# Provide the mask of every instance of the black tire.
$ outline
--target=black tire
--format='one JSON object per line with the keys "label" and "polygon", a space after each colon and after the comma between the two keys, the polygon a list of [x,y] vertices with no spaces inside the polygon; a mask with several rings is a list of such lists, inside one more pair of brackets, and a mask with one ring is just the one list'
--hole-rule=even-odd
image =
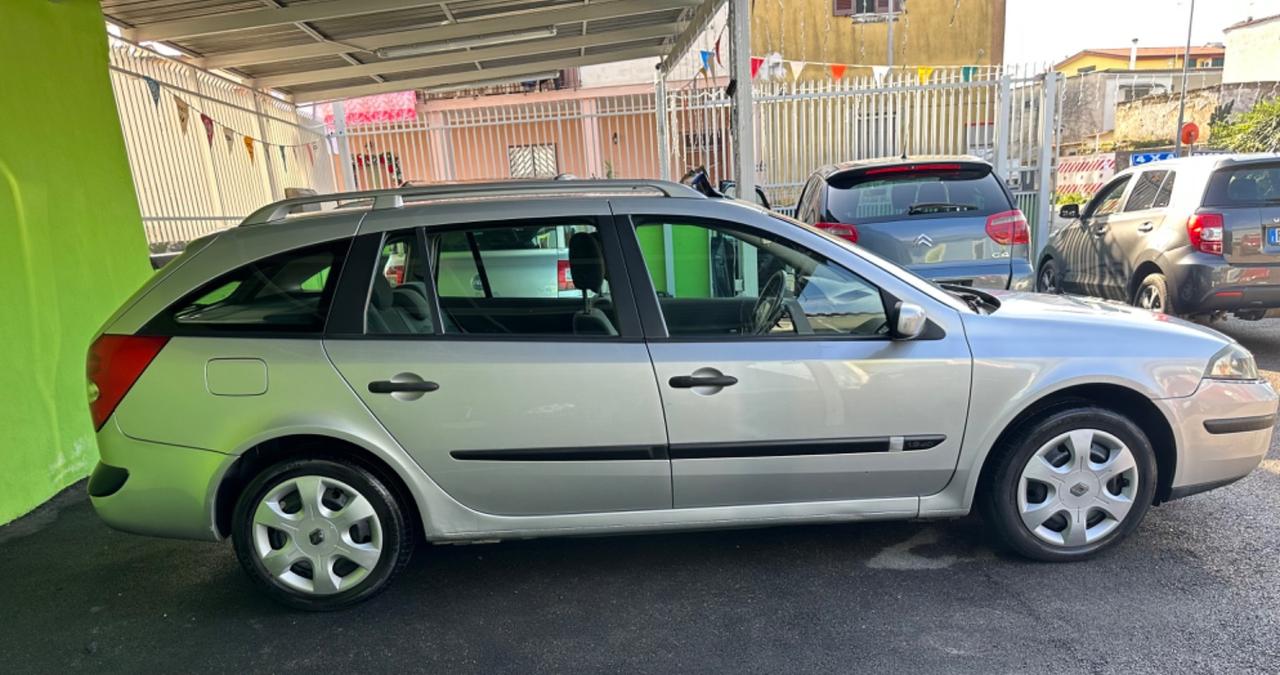
{"label": "black tire", "polygon": [[[399,504],[393,493],[377,476],[356,464],[330,459],[295,459],[273,465],[265,469],[248,484],[237,501],[232,522],[232,537],[237,557],[247,574],[274,600],[293,608],[311,611],[329,611],[343,608],[367,600],[385,589],[409,562],[415,539],[412,521],[403,510],[412,506]],[[355,490],[370,503],[381,527],[381,555],[371,571],[353,587],[328,595],[316,595],[292,588],[278,581],[268,572],[256,550],[254,536],[254,515],[260,501],[281,483],[303,476],[317,476],[335,479]]]}
{"label": "black tire", "polygon": [[1147,275],[1141,282],[1130,301],[1133,306],[1140,307],[1169,314],[1174,314],[1167,278],[1162,274],[1154,273]]}
{"label": "black tire", "polygon": [[1045,258],[1037,271],[1036,284],[1036,291],[1043,293],[1062,293],[1060,270],[1056,261],[1052,258]]}
{"label": "black tire", "polygon": [[[1040,561],[1061,562],[1083,560],[1110,548],[1123,539],[1139,525],[1153,500],[1157,482],[1157,466],[1154,452],[1146,436],[1138,426],[1125,416],[1084,402],[1074,405],[1057,407],[1021,425],[993,459],[993,471],[984,477],[977,499],[980,512],[1004,544],[1020,555]],[[1036,536],[1023,522],[1018,508],[1018,490],[1023,470],[1036,452],[1059,435],[1076,429],[1098,429],[1125,443],[1135,460],[1138,482],[1129,511],[1114,529],[1095,541],[1076,546],[1049,543]]]}

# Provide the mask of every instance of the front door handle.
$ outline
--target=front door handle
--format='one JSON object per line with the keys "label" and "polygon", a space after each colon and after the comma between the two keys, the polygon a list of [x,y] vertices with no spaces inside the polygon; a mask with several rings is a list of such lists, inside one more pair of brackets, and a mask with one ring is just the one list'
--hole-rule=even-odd
{"label": "front door handle", "polygon": [[736,377],[725,375],[706,375],[702,376],[694,375],[683,375],[670,378],[669,383],[672,388],[719,387],[725,387],[734,385],[739,381]]}
{"label": "front door handle", "polygon": [[371,393],[382,394],[388,394],[401,392],[412,393],[427,393],[436,391],[440,388],[437,383],[429,381],[405,381],[381,380],[368,383],[368,389]]}
{"label": "front door handle", "polygon": [[1137,229],[1139,232],[1146,233],[1152,231],[1154,228],[1154,224],[1149,221],[1141,224]]}
{"label": "front door handle", "polygon": [[1108,225],[1104,224],[1099,224],[1101,225],[1096,225],[1091,229],[1091,233],[1095,236],[1101,236],[1105,234],[1109,229]]}

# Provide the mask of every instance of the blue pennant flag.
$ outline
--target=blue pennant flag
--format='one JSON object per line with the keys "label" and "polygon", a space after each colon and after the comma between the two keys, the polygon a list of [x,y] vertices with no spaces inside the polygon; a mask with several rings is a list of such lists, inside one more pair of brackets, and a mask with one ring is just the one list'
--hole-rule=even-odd
{"label": "blue pennant flag", "polygon": [[707,50],[701,50],[700,55],[703,69],[711,70],[711,60],[714,56],[714,52]]}
{"label": "blue pennant flag", "polygon": [[155,79],[145,76],[143,78],[146,85],[147,86],[154,105],[158,105],[160,94],[160,84]]}

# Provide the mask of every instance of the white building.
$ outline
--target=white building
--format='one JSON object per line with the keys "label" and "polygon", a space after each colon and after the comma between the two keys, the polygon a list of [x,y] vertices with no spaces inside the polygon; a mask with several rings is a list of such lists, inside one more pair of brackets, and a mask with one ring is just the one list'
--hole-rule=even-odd
{"label": "white building", "polygon": [[1247,20],[1225,28],[1225,63],[1223,73],[1223,84],[1265,81],[1280,81],[1280,14],[1267,17]]}

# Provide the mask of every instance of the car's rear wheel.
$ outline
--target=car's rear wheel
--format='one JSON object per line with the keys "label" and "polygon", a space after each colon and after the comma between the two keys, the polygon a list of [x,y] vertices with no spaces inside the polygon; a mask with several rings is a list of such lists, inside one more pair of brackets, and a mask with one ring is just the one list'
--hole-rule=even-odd
{"label": "car's rear wheel", "polygon": [[1061,283],[1058,266],[1057,262],[1052,258],[1046,258],[1041,264],[1037,275],[1036,290],[1042,293],[1061,293]]}
{"label": "car's rear wheel", "polygon": [[1143,431],[1128,418],[1113,412],[1088,405],[1055,411],[1021,427],[1004,449],[994,473],[984,482],[979,505],[988,522],[1014,551],[1031,558],[1048,561],[1069,561],[1087,558],[1116,544],[1138,526],[1152,501],[1156,486],[1156,460],[1150,444]]}
{"label": "car's rear wheel", "polygon": [[1134,295],[1132,304],[1138,307],[1158,312],[1172,313],[1167,279],[1163,274],[1153,273],[1143,279]]}
{"label": "car's rear wheel", "polygon": [[295,608],[317,611],[332,610],[360,602],[385,589],[395,575],[407,564],[413,544],[412,525],[390,490],[373,474],[357,465],[332,460],[300,459],[274,465],[261,472],[242,492],[233,517],[232,536],[238,558],[247,573],[275,599]]}

